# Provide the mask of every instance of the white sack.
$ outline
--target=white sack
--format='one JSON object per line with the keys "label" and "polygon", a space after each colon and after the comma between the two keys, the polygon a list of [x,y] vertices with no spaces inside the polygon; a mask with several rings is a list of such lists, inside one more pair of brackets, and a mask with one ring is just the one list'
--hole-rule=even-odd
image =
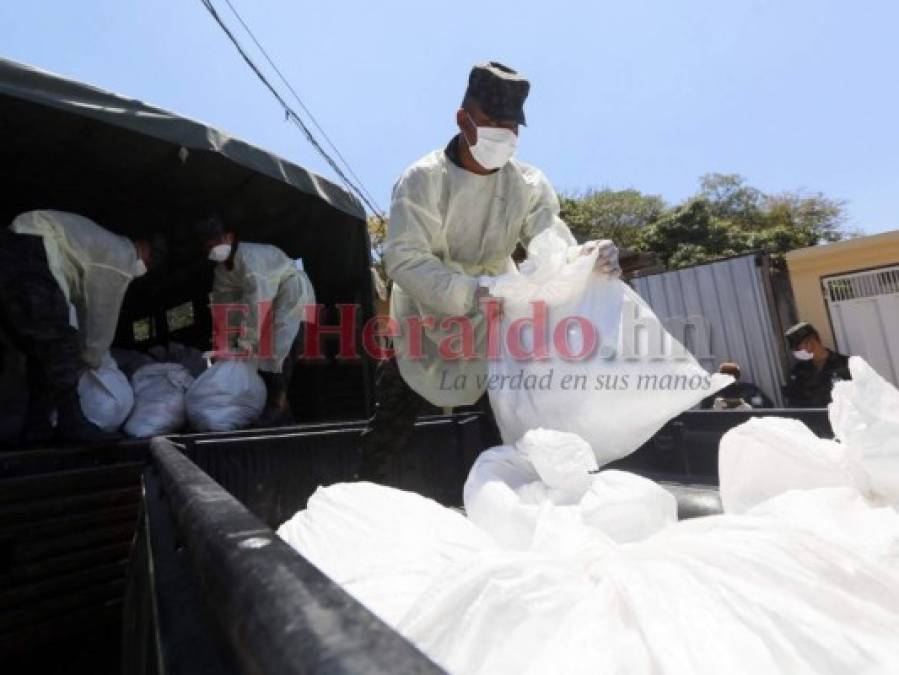
{"label": "white sack", "polygon": [[134,404],[134,393],[127,378],[118,367],[108,351],[101,359],[101,364],[98,368],[86,370],[82,375],[77,386],[82,411],[87,419],[101,429],[108,432],[117,431],[127,418]]}
{"label": "white sack", "polygon": [[611,540],[622,542],[639,540],[677,521],[675,498],[656,483],[634,474],[612,470],[596,473],[596,461],[585,441],[574,434],[537,428],[525,434],[516,446],[500,446],[483,452],[473,466],[464,487],[464,502],[467,516],[503,546],[512,549],[552,548],[565,545],[574,538],[573,544]]}
{"label": "white sack", "polygon": [[821,439],[798,420],[771,417],[754,418],[730,430],[722,437],[719,448],[719,473],[722,503],[727,513],[739,513],[791,489],[805,490],[828,487],[848,487],[862,493],[871,500],[899,505],[899,392],[882,378],[860,357],[851,357],[849,363],[853,380],[835,384],[829,409],[831,425],[838,441]]}
{"label": "white sack", "polygon": [[846,446],[861,453],[871,492],[888,503],[899,505],[899,391],[882,377],[861,357],[853,356],[848,360],[852,380],[835,383],[829,411],[830,422],[836,438]]}
{"label": "white sack", "polygon": [[[670,419],[733,381],[730,376],[707,373],[673,336],[667,332],[641,297],[621,281],[600,275],[593,270],[597,253],[571,256],[568,244],[555,232],[549,229],[535,237],[528,248],[528,258],[520,268],[495,278],[490,294],[503,300],[500,335],[504,343],[497,358],[488,358],[490,402],[506,445],[514,443],[529,429],[543,427],[576,433],[590,443],[600,466],[633,452]],[[535,300],[547,303],[549,359],[516,360],[505,342],[515,322],[532,316]],[[581,360],[566,360],[553,346],[553,333],[563,318],[571,316],[587,318],[597,330],[599,341],[593,355]],[[575,325],[569,324],[569,354],[577,354],[581,348],[581,333]],[[524,349],[529,350],[535,345],[531,329],[522,333]],[[649,358],[657,349],[651,334],[660,336],[662,359]],[[636,323],[653,326],[652,331],[643,329],[621,330]],[[636,313],[635,321],[623,322],[622,312]]]}
{"label": "white sack", "polygon": [[766,417],[751,419],[725,433],[719,444],[719,471],[720,493],[724,510],[728,513],[742,513],[754,506],[791,489],[811,489],[827,487],[853,487],[860,490],[865,489],[865,477],[861,467],[861,455],[846,446],[817,436],[801,421],[787,418]]}
{"label": "white sack", "polygon": [[[894,627],[899,624],[899,514],[891,508],[874,508],[851,487],[786,492],[740,515],[713,516],[674,523],[675,499],[650,481],[615,470],[590,475],[586,489],[581,475],[596,464],[583,441],[569,434],[536,429],[514,447],[495,448],[480,456],[465,487],[470,520],[421,496],[367,483],[344,484],[318,489],[306,508],[278,530],[285,540],[449,672],[463,675],[538,675],[560,673],[756,675],[760,673],[892,673],[899,669]],[[471,522],[485,523],[494,539],[503,541],[505,526],[523,542],[531,532],[531,547],[497,545]]]}
{"label": "white sack", "polygon": [[130,436],[144,438],[172,433],[179,430],[186,422],[186,411],[185,394],[194,379],[183,365],[173,363],[153,363],[139,368],[132,377],[135,402],[134,408],[125,425],[125,432]]}
{"label": "white sack", "polygon": [[310,499],[307,507],[277,529],[279,536],[388,624],[395,627],[408,609],[450,565],[467,561],[480,551],[492,549],[494,545],[489,538],[461,514],[416,494],[366,482],[337,484],[319,488]]}
{"label": "white sack", "polygon": [[253,362],[234,360],[222,360],[217,362],[197,378],[187,391],[186,398],[187,415],[191,428],[197,431],[225,431],[237,429],[247,426],[258,418],[264,407],[266,399],[266,387]]}
{"label": "white sack", "polygon": [[[811,501],[794,516],[806,494],[792,493],[765,505],[768,511],[738,516],[715,516],[684,521],[637,543],[610,546],[584,545],[577,551],[487,552],[472,562],[450,568],[424,593],[399,625],[400,632],[451,673],[473,675],[568,673],[755,675],[759,673],[892,673],[899,669],[899,652],[895,648],[895,627],[899,621],[899,575],[891,552],[899,551],[899,516],[890,509],[873,509],[850,493],[823,491],[808,494]],[[858,528],[879,545],[859,548],[855,534],[834,531],[839,527]]]}

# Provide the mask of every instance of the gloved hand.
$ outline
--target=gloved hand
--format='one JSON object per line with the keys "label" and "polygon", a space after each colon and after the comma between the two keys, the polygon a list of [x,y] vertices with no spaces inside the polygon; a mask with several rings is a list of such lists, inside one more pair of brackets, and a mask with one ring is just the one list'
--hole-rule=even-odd
{"label": "gloved hand", "polygon": [[582,255],[588,255],[598,250],[598,253],[594,268],[596,272],[611,277],[620,277],[621,273],[618,257],[618,249],[611,240],[598,240],[585,243],[582,248]]}

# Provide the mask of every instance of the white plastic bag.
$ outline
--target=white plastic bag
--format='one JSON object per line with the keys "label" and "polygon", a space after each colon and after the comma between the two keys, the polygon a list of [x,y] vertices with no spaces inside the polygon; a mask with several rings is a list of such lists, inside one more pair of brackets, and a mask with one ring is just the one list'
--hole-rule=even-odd
{"label": "white plastic bag", "polygon": [[107,352],[103,357],[99,368],[86,370],[81,376],[77,388],[83,413],[88,420],[104,431],[111,432],[117,431],[127,418],[134,404],[134,396],[132,388],[126,376],[121,372],[112,356]]}
{"label": "white plastic bag", "polygon": [[[888,453],[869,463],[864,448],[879,448],[871,434],[890,428],[893,407],[887,406],[870,419],[857,409],[877,382],[856,367],[854,387],[835,392],[834,429],[858,445],[819,439],[795,419],[757,418],[730,432],[722,448],[722,494],[738,515],[709,516],[675,523],[675,498],[651,481],[619,471],[594,472],[597,462],[585,441],[572,434],[539,429],[526,433],[515,446],[495,447],[478,457],[464,489],[469,520],[487,532],[483,535],[456,513],[414,495],[364,483],[319,489],[308,508],[278,530],[285,539],[449,672],[470,675],[602,673],[742,674],[773,673],[899,673],[895,626],[899,624],[899,511],[875,507],[859,491],[868,488],[871,467],[893,466]],[[878,391],[889,404],[892,394]]]}
{"label": "white plastic bag", "polygon": [[[565,433],[540,430],[526,434],[518,448],[502,447],[483,453],[466,484],[466,505],[476,490],[470,521],[486,523],[493,540],[456,512],[416,495],[366,483],[344,484],[318,489],[305,510],[280,527],[279,535],[450,673],[470,675],[542,675],[546,673],[644,673],[756,675],[760,673],[892,673],[899,667],[894,635],[899,615],[899,514],[893,508],[874,508],[851,487],[793,491],[768,500],[741,515],[712,516],[674,523],[674,498],[652,482],[617,470],[591,474],[585,489],[582,474],[596,463],[582,440]],[[498,545],[504,527],[533,534],[531,547]],[[484,522],[477,513],[492,515]]]}
{"label": "white plastic bag", "polygon": [[864,490],[866,483],[861,464],[861,454],[842,444],[818,437],[802,422],[788,418],[766,417],[752,419],[726,432],[719,443],[719,471],[720,493],[724,510],[728,513],[742,513],[752,507],[789,490],[845,486]]}
{"label": "white plastic bag", "polygon": [[835,383],[829,410],[829,418],[836,438],[844,445],[860,453],[872,494],[888,503],[899,505],[899,391],[883,378],[861,357],[854,356],[848,359],[852,380]]}
{"label": "white plastic bag", "polygon": [[185,394],[194,379],[183,365],[173,363],[153,363],[139,368],[132,377],[135,401],[134,408],[125,425],[125,432],[130,436],[144,438],[172,433],[179,430],[184,424],[186,419]]}
{"label": "white plastic bag", "polygon": [[719,473],[722,503],[727,513],[739,513],[789,490],[803,490],[841,486],[855,489],[874,501],[899,505],[899,392],[882,378],[861,357],[850,357],[849,364],[853,380],[835,384],[829,409],[831,425],[838,441],[820,439],[798,420],[770,417],[753,419],[729,431],[722,437],[719,448]]}
{"label": "white plastic bag", "polygon": [[[590,443],[600,466],[633,452],[672,418],[733,381],[730,376],[707,373],[658,320],[643,299],[621,281],[603,276],[593,270],[597,253],[573,256],[564,240],[550,229],[531,240],[527,259],[520,268],[495,278],[490,294],[503,300],[500,336],[505,342],[499,355],[488,352],[490,402],[506,445],[514,443],[529,429],[543,427],[576,433]],[[538,345],[526,324],[535,313],[533,302],[545,302],[548,314],[547,359],[522,358]],[[596,347],[586,358],[574,359],[586,350],[582,330],[574,321],[562,321],[569,316],[588,320],[597,333]],[[508,348],[508,340],[520,335],[523,355]]]}
{"label": "white plastic bag", "polygon": [[596,460],[586,442],[574,434],[541,429],[528,431],[515,447],[503,446],[490,449],[480,455],[470,472],[464,488],[464,504],[468,517],[504,547],[512,549],[551,549],[564,546],[603,542],[606,538],[619,542],[639,540],[677,521],[677,505],[674,497],[654,482],[631,473],[612,470],[596,473]]}
{"label": "white plastic bag", "polygon": [[197,431],[225,431],[237,429],[247,426],[258,418],[264,407],[266,399],[266,388],[253,362],[237,360],[222,360],[217,362],[197,378],[187,391],[186,398],[187,415],[191,428]]}
{"label": "white plastic bag", "polygon": [[463,564],[479,552],[495,548],[490,538],[462,515],[416,494],[365,482],[320,487],[310,499],[307,507],[277,529],[279,536],[388,624],[395,627],[410,607],[451,564]]}
{"label": "white plastic bag", "polygon": [[[822,491],[786,495],[765,505],[766,510],[741,516],[715,516],[683,521],[639,542],[611,546],[583,545],[577,550],[512,552],[490,552],[445,570],[409,610],[397,629],[450,673],[473,675],[568,673],[755,675],[759,673],[892,673],[899,667],[894,628],[899,620],[899,578],[895,554],[899,547],[899,515],[891,509],[873,509],[850,493]],[[857,528],[877,545],[858,546],[856,533],[835,532],[836,527]],[[808,513],[795,514],[806,498]]]}

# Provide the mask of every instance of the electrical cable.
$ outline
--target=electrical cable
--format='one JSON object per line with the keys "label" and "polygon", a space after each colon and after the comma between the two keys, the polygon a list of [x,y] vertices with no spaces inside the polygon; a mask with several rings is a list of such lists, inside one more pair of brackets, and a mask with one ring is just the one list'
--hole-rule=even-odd
{"label": "electrical cable", "polygon": [[293,96],[297,103],[330,147],[346,168],[349,173],[372,202],[377,204],[375,199],[365,186],[363,182],[327,134],[291,84],[286,78],[234,6],[230,0],[224,0],[238,21],[244,29],[260,52],[285,86]]}
{"label": "electrical cable", "polygon": [[[325,160],[349,190],[355,194],[370,210],[378,219],[383,219],[382,210],[377,206],[376,202],[364,187],[359,179],[360,187],[353,182],[321,145],[308,127],[300,117],[291,107],[245,50],[243,46],[218,13],[211,0],[200,0],[210,15],[229,39],[240,55],[256,76],[275,98],[284,110],[285,117],[301,130],[307,140]],[[282,79],[286,81],[269,58],[270,63]],[[346,164],[348,170],[355,176],[345,159],[341,156],[342,161]],[[246,25],[238,14],[238,19],[248,32]],[[288,87],[299,101],[299,99],[292,87]],[[237,14],[230,2],[226,0],[227,4]],[[254,41],[263,53],[258,41],[253,37]],[[304,105],[300,102],[303,109],[308,111]],[[334,147],[329,139],[329,144]],[[317,123],[313,122],[320,129]]]}

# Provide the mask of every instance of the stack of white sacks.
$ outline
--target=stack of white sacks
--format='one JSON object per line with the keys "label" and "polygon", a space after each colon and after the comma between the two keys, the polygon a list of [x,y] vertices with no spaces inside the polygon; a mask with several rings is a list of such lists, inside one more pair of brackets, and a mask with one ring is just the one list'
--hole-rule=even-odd
{"label": "stack of white sacks", "polygon": [[189,427],[195,431],[226,431],[246,427],[258,418],[265,404],[266,389],[253,360],[220,360],[210,367],[201,351],[171,342],[166,348],[158,347],[151,350],[151,355],[129,350],[114,350],[114,354],[106,353],[99,368],[86,370],[79,382],[78,389],[82,410],[88,419],[102,429],[110,432],[122,430],[129,436],[143,438],[174,433]]}
{"label": "stack of white sacks", "polygon": [[[278,529],[283,539],[451,673],[559,673],[899,673],[899,398],[899,394],[857,357],[849,361],[854,380],[836,385],[830,414],[837,441],[820,440],[796,420],[755,419],[727,433],[720,444],[720,472],[725,514],[678,522],[674,497],[654,482],[632,474],[598,467],[631,451],[664,422],[647,409],[639,418],[620,417],[626,406],[619,401],[613,418],[594,408],[592,437],[539,428],[522,433],[515,442],[484,452],[473,467],[464,488],[465,515],[417,495],[368,483],[340,484],[318,489],[304,509]],[[539,407],[529,412],[535,426],[583,429],[564,414],[541,415]],[[675,392],[676,403],[665,408],[669,417],[696,403]],[[517,423],[499,410],[498,419],[507,439]],[[614,450],[602,445],[602,426],[613,425]],[[628,442],[627,423],[634,418],[637,430]]]}

